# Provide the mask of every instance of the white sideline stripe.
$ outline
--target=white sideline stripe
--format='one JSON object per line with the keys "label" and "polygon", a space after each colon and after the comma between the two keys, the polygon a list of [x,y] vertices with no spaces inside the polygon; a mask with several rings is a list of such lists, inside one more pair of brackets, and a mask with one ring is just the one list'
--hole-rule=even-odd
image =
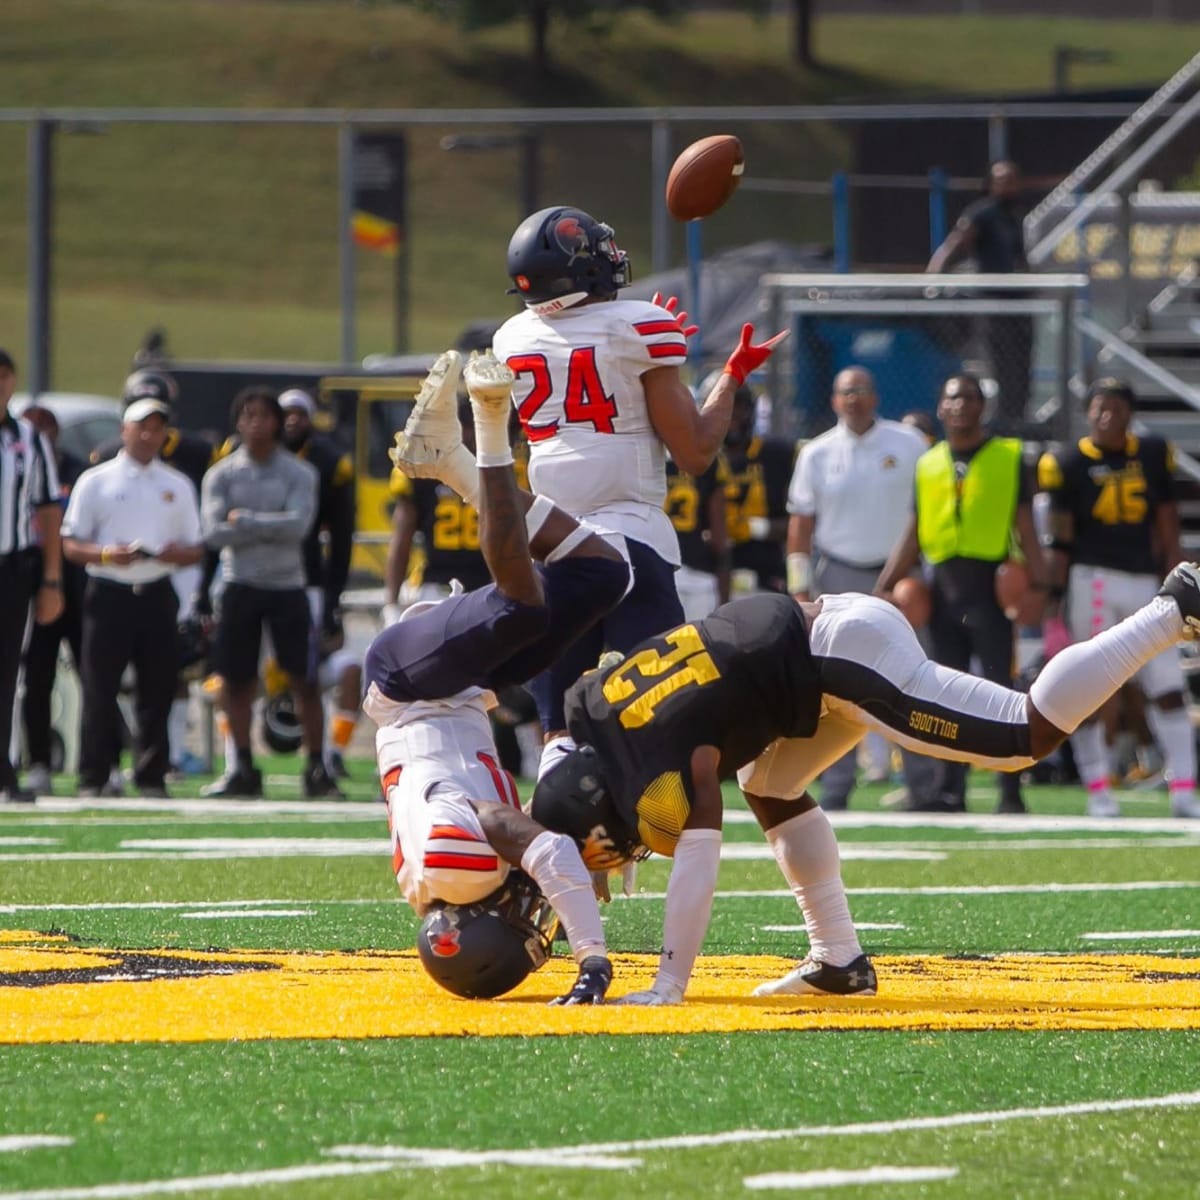
{"label": "white sideline stripe", "polygon": [[[888,843],[870,844],[844,842],[838,845],[841,860],[911,861],[944,861],[948,856],[944,849],[914,849],[894,846]],[[726,843],[721,846],[720,858],[725,861],[774,861],[774,854],[770,846],[764,843]]]}
{"label": "white sideline stripe", "polygon": [[0,1137],[0,1153],[17,1152],[32,1149],[69,1146],[74,1144],[73,1137],[50,1135],[8,1135]]}
{"label": "white sideline stripe", "polygon": [[1180,929],[1178,930],[1093,932],[1085,933],[1078,935],[1084,940],[1094,940],[1135,941],[1145,939],[1170,939],[1200,937],[1200,929]]}
{"label": "white sideline stripe", "polygon": [[372,815],[383,819],[384,807],[379,801],[265,800],[228,800],[197,798],[152,799],[136,798],[89,799],[74,797],[42,797],[37,800],[35,810],[31,813],[28,805],[12,806],[14,810],[31,817],[37,813],[72,813],[86,811],[137,813],[165,813],[219,815],[241,814],[262,816],[357,815]]}
{"label": "white sideline stripe", "polygon": [[344,899],[314,902],[310,899],[300,900],[293,899],[207,900],[140,902],[101,902],[66,904],[22,904],[0,905],[0,913],[71,911],[146,910],[194,909],[201,905],[213,909],[243,908],[248,906],[317,904],[358,905],[403,903],[402,898],[398,896],[384,900],[362,899]]}
{"label": "white sideline stripe", "polygon": [[[860,931],[906,930],[907,925],[897,923],[883,923],[855,922],[855,928]],[[760,928],[767,932],[792,933],[806,933],[806,925],[800,924],[798,925],[765,925]]]}
{"label": "white sideline stripe", "polygon": [[392,1163],[338,1163],[316,1164],[249,1172],[80,1187],[9,1192],[0,1192],[0,1200],[124,1200],[138,1197],[186,1193],[205,1190],[217,1191],[265,1185],[307,1181],[313,1179],[371,1174],[391,1170]]}
{"label": "white sideline stripe", "polygon": [[[686,1149],[825,1137],[861,1136],[871,1134],[887,1135],[918,1130],[945,1129],[996,1124],[1017,1120],[1042,1119],[1165,1108],[1194,1107],[1200,1105],[1200,1091],[1150,1097],[965,1113],[887,1121],[878,1121],[839,1125],[810,1126],[773,1130],[733,1130],[725,1132],[572,1146],[558,1146],[507,1152],[483,1151],[476,1157],[465,1151],[458,1152],[473,1165],[497,1161],[530,1162],[542,1166],[553,1165],[564,1155],[569,1161],[579,1156],[637,1153],[654,1150]],[[327,1155],[373,1161],[384,1159],[421,1163],[426,1155],[439,1155],[442,1151],[396,1146],[338,1145],[325,1150]],[[0,1194],[0,1200],[14,1199]]]}
{"label": "white sideline stripe", "polygon": [[773,1173],[743,1178],[744,1185],[751,1190],[811,1190],[819,1188],[873,1184],[910,1183],[944,1180],[957,1177],[958,1168],[932,1167],[875,1166],[852,1170],[828,1169],[795,1173]]}
{"label": "white sideline stripe", "polygon": [[183,912],[179,914],[181,919],[236,919],[309,917],[315,914],[311,909],[248,909],[237,910],[204,910]]}
{"label": "white sideline stripe", "polygon": [[0,837],[0,846],[22,846],[45,845],[55,845],[61,842],[61,838],[27,836],[29,837],[14,836],[10,837]]}
{"label": "white sideline stripe", "polygon": [[219,851],[237,857],[280,855],[305,855],[328,856],[359,855],[391,855],[391,844],[387,839],[367,838],[276,838],[202,837],[174,839],[133,839],[120,842],[120,850],[134,850],[200,852]]}

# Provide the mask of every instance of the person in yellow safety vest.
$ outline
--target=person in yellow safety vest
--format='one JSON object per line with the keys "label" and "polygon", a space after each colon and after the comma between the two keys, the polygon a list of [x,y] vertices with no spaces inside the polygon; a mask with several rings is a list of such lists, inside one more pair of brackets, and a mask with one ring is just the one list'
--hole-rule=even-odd
{"label": "person in yellow safety vest", "polygon": [[[885,594],[923,558],[932,568],[932,612],[929,627],[935,661],[966,672],[976,657],[983,678],[1007,685],[1012,683],[1013,627],[996,597],[996,571],[1008,558],[1014,538],[1026,562],[1035,602],[1026,609],[1030,617],[1037,618],[1046,593],[1046,575],[1032,514],[1033,480],[1024,467],[1020,440],[993,436],[983,422],[985,400],[977,377],[958,372],[944,382],[937,410],[946,438],[923,454],[916,467],[914,514],[879,576],[876,594]],[[917,811],[965,812],[966,769],[962,764],[942,763],[942,779],[933,796],[912,803]],[[1025,811],[1018,774],[999,774],[1000,812]]]}

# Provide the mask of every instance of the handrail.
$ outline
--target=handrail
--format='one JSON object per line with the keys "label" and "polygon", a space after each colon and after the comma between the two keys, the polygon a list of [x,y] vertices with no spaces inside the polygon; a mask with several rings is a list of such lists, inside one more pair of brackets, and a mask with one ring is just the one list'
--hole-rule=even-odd
{"label": "handrail", "polygon": [[1200,54],[1197,54],[1182,67],[1030,211],[1024,221],[1026,243],[1034,241],[1046,216],[1062,202],[1076,193],[1098,169],[1107,160],[1150,120],[1159,115],[1174,98],[1200,71]]}
{"label": "handrail", "polygon": [[886,291],[939,290],[946,288],[985,289],[995,291],[1081,291],[1089,286],[1089,276],[1079,273],[1024,273],[1016,274],[952,273],[933,274],[921,273],[838,274],[774,273],[761,276],[762,285],[769,289],[787,289],[802,288],[840,290],[876,289]]}

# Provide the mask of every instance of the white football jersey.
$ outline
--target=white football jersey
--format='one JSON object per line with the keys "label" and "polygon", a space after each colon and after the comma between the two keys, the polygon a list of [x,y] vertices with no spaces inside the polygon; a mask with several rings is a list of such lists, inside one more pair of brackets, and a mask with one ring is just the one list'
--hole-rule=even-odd
{"label": "white football jersey", "polygon": [[582,304],[543,317],[527,310],[507,320],[493,338],[493,351],[517,376],[512,396],[530,445],[530,485],[575,517],[588,517],[589,523],[650,545],[667,561],[679,563],[677,536],[663,510],[666,493],[665,448],[650,423],[640,376],[657,367],[683,365],[688,351],[676,318],[659,306],[643,301],[618,299],[610,302]]}

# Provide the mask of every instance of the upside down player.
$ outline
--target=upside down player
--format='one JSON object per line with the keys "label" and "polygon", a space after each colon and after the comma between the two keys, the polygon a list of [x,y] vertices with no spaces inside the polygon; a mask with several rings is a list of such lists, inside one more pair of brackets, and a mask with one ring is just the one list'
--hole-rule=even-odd
{"label": "upside down player", "polygon": [[475,412],[478,469],[460,440],[455,393],[462,359],[452,350],[435,363],[393,454],[396,465],[410,474],[449,456],[462,466],[467,457],[480,519],[480,546],[494,584],[414,607],[377,637],[366,654],[364,711],[377,723],[377,760],[387,802],[397,883],[423,920],[417,943],[424,966],[443,987],[465,997],[492,997],[508,991],[545,960],[551,937],[544,920],[547,901],[561,920],[580,969],[574,988],[559,1003],[601,1003],[613,975],[591,879],[571,838],[542,828],[521,811],[512,777],[500,770],[487,716],[488,690],[527,681],[622,597],[629,583],[629,568],[613,548],[545,500],[517,491],[507,433],[512,372],[490,356],[471,360],[465,374]]}
{"label": "upside down player", "polygon": [[1169,575],[1157,597],[1119,624],[1056,655],[1025,694],[928,661],[905,617],[883,600],[854,593],[828,596],[814,605],[771,594],[749,597],[719,608],[711,617],[648,641],[617,668],[583,677],[567,694],[568,729],[580,747],[544,773],[534,792],[531,814],[546,827],[572,834],[592,870],[611,869],[647,850],[674,856],[667,892],[662,956],[653,988],[623,997],[621,1003],[662,1005],[681,1001],[707,928],[717,876],[722,818],[721,780],[735,774],[804,913],[812,948],[809,956],[784,978],[761,985],[755,995],[823,993],[874,995],[876,974],[859,946],[842,887],[832,829],[805,789],[818,774],[874,728],[907,747],[936,757],[1007,770],[1020,770],[1048,754],[1144,664],[1178,641],[1200,636],[1200,568],[1182,563]]}

